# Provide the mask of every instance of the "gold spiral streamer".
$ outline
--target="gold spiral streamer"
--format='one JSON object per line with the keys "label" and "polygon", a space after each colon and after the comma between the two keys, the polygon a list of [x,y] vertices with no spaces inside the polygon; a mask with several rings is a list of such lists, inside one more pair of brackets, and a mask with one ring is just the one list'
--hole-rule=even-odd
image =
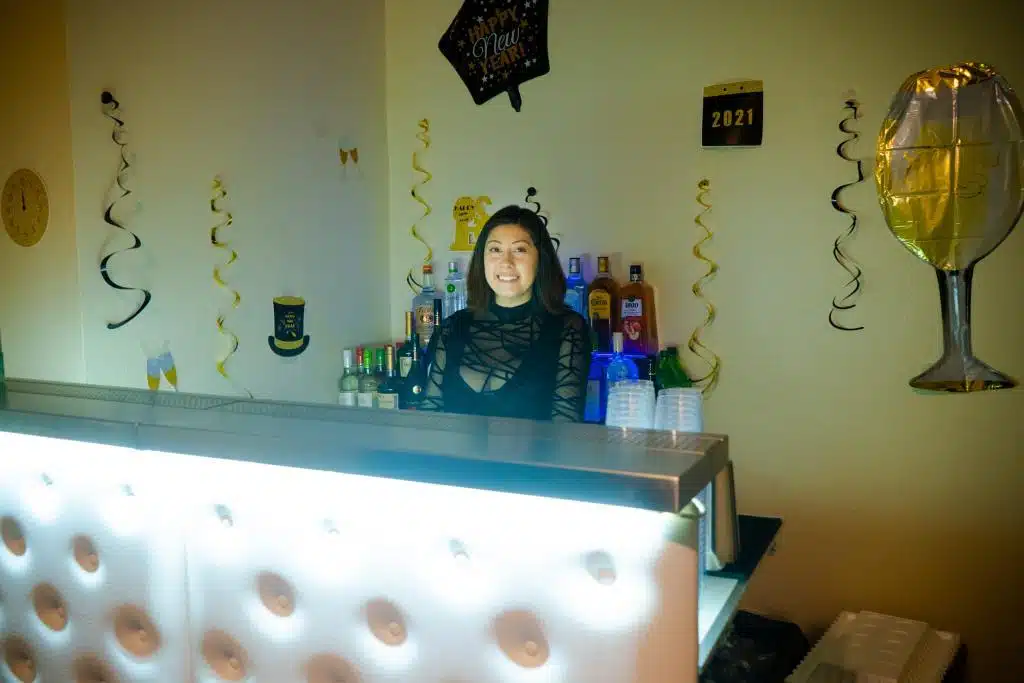
{"label": "gold spiral streamer", "polygon": [[[419,159],[419,150],[415,150],[412,155],[412,169],[423,176],[421,180],[413,184],[411,191],[412,198],[424,207],[424,213],[411,225],[410,234],[425,246],[426,252],[423,263],[428,264],[432,262],[432,249],[428,242],[419,234],[418,225],[433,212],[430,204],[423,199],[418,192],[418,188],[429,182],[432,178],[432,174],[421,166]],[[421,119],[418,124],[420,131],[415,137],[422,143],[424,153],[429,150],[431,144],[429,132],[429,119]],[[411,267],[407,274],[406,282],[415,295],[423,288],[415,279],[414,272]]]}
{"label": "gold spiral streamer", "polygon": [[[218,207],[218,202],[226,198],[227,193],[220,178],[216,176],[213,181],[213,189],[210,205],[211,212],[220,218],[220,222],[211,228],[210,235],[212,245],[217,248],[225,250],[228,254],[228,261],[213,268],[213,279],[218,286],[227,290],[232,296],[231,309],[236,309],[240,306],[241,300],[240,293],[229,286],[222,277],[222,270],[233,264],[238,258],[238,253],[219,237],[219,231],[233,226],[233,217],[231,213]],[[215,323],[220,334],[229,338],[230,342],[230,350],[216,362],[217,372],[233,385],[235,385],[227,370],[226,363],[233,354],[237,352],[239,345],[239,337],[226,327],[226,314],[219,313]],[[247,394],[249,398],[253,397],[252,393],[246,389],[241,389]]]}
{"label": "gold spiral streamer", "polygon": [[709,365],[709,372],[704,376],[693,381],[697,384],[702,384],[702,394],[707,397],[717,385],[721,366],[721,359],[705,345],[701,342],[700,335],[716,318],[716,310],[703,293],[703,284],[710,280],[718,271],[718,265],[702,253],[701,246],[712,239],[714,233],[703,223],[703,216],[711,210],[711,204],[705,200],[710,190],[710,180],[702,179],[698,184],[697,202],[702,208],[694,219],[695,224],[704,231],[704,235],[694,246],[692,252],[694,256],[708,266],[707,272],[692,285],[692,293],[704,302],[706,313],[704,321],[693,331],[688,342],[688,349]]}

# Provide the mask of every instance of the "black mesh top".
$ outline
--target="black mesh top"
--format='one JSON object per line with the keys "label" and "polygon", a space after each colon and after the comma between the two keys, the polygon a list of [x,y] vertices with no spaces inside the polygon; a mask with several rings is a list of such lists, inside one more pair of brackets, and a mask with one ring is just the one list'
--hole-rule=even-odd
{"label": "black mesh top", "polygon": [[443,412],[540,420],[583,421],[585,394],[591,356],[591,342],[587,324],[583,317],[570,309],[553,315],[532,301],[514,308],[503,308],[493,304],[482,314],[463,309],[446,319],[431,340],[431,364],[420,409]]}

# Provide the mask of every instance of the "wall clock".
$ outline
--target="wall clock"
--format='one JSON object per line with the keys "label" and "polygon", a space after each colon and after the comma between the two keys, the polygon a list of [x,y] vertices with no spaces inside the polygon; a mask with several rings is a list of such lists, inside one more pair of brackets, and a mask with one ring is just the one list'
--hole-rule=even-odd
{"label": "wall clock", "polygon": [[32,247],[41,240],[47,228],[49,213],[48,196],[41,178],[34,172],[28,169],[20,169],[13,172],[7,180],[0,195],[0,214],[7,233],[16,244],[25,247]]}

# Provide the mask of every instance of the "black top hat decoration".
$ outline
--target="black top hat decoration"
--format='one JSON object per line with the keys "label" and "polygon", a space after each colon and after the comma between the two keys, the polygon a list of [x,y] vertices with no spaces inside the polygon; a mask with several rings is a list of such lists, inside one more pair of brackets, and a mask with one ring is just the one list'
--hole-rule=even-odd
{"label": "black top hat decoration", "polygon": [[273,299],[275,334],[267,338],[271,350],[276,354],[283,357],[293,357],[302,353],[308,348],[310,341],[310,336],[304,334],[304,320],[305,300],[299,297],[289,296],[280,296]]}

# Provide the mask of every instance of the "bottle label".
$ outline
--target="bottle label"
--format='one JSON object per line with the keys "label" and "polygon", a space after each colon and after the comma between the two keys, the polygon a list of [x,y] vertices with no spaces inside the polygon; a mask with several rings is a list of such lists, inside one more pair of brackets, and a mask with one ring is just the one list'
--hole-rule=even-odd
{"label": "bottle label", "polygon": [[365,408],[374,408],[374,399],[377,392],[359,392],[357,395],[357,406]]}
{"label": "bottle label", "polygon": [[622,300],[622,319],[621,323],[625,350],[632,351],[642,350],[636,345],[642,345],[645,323],[643,316],[643,303],[640,297],[631,297]]}
{"label": "bottle label", "polygon": [[412,366],[412,358],[407,356],[399,358],[399,371],[400,377],[404,378],[408,377],[410,371]]}
{"label": "bottle label", "polygon": [[450,283],[446,285],[446,291],[450,294],[451,294],[455,293],[456,289],[455,285]]}
{"label": "bottle label", "polygon": [[421,340],[429,340],[432,335],[434,327],[434,310],[433,303],[430,304],[417,306],[415,311],[416,315],[416,332]]}
{"label": "bottle label", "polygon": [[598,290],[593,292],[589,295],[588,308],[591,319],[592,318],[607,320],[611,320],[611,297],[609,293],[605,291]]}
{"label": "bottle label", "polygon": [[642,317],[643,311],[643,306],[642,299],[638,298],[628,298],[622,300],[622,308],[621,312],[623,320],[633,317],[638,318]]}
{"label": "bottle label", "polygon": [[398,394],[378,394],[378,408],[385,409],[396,410],[399,408],[398,401]]}
{"label": "bottle label", "polygon": [[343,406],[354,407],[357,405],[357,392],[343,391],[339,393],[339,405]]}

